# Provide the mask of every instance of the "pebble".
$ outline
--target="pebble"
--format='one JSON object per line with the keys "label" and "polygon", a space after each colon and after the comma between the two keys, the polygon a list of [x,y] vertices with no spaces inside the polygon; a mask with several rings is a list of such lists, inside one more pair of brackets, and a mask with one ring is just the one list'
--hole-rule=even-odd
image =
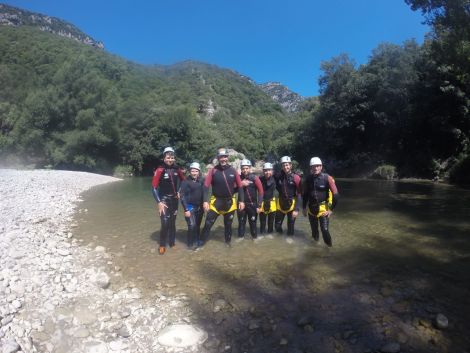
{"label": "pebble", "polygon": [[436,328],[437,328],[441,330],[447,329],[449,324],[448,319],[446,316],[440,313],[438,314],[437,314],[435,318],[435,323],[434,321]]}

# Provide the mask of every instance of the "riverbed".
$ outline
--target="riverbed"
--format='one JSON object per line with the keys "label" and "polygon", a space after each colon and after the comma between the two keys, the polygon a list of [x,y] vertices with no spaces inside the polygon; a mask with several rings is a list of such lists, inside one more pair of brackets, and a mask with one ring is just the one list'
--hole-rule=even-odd
{"label": "riverbed", "polygon": [[368,352],[383,351],[446,352],[464,351],[470,347],[466,332],[470,332],[469,276],[470,271],[470,192],[452,186],[427,182],[388,182],[353,180],[337,180],[341,196],[338,207],[331,219],[331,231],[334,245],[331,249],[311,238],[307,220],[300,216],[296,223],[296,234],[292,239],[280,234],[270,234],[253,241],[248,235],[242,240],[236,239],[237,220],[234,221],[234,240],[231,248],[224,247],[222,221],[218,220],[205,247],[198,251],[190,251],[185,247],[186,225],[180,213],[177,223],[177,245],[162,256],[158,254],[159,221],[150,191],[150,178],[134,178],[115,184],[106,185],[86,194],[76,216],[75,236],[90,247],[103,246],[111,256],[113,264],[124,280],[131,281],[148,298],[187,295],[188,305],[183,310],[186,314],[173,319],[199,325],[210,334],[202,349],[212,352]]}

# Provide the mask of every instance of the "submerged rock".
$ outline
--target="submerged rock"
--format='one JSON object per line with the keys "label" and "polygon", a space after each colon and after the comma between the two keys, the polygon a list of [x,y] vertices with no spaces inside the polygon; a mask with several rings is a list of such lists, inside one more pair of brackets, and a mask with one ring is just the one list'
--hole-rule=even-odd
{"label": "submerged rock", "polygon": [[187,347],[202,344],[207,340],[208,336],[206,332],[197,327],[190,325],[172,325],[166,327],[159,333],[157,338],[159,343],[164,346],[173,347]]}
{"label": "submerged rock", "polygon": [[449,324],[448,320],[446,316],[440,313],[436,316],[435,320],[434,325],[435,323],[436,328],[443,330],[443,329],[447,329]]}

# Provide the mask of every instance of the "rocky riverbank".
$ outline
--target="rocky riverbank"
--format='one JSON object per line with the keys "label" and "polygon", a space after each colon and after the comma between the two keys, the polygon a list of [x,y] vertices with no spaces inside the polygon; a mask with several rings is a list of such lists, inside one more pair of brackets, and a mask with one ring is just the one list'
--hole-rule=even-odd
{"label": "rocky riverbank", "polygon": [[[111,255],[101,246],[83,246],[73,235],[71,231],[74,226],[72,217],[81,192],[94,186],[119,180],[112,177],[80,172],[35,170],[25,171],[2,169],[0,173],[0,201],[1,205],[0,224],[0,352],[9,353],[20,351],[29,352],[96,352],[166,352],[167,348],[159,343],[157,333],[172,323],[184,323],[183,310],[187,298],[183,292],[168,298],[163,295],[157,295],[151,298],[143,298],[140,290],[134,283],[126,283],[121,279],[119,267],[114,265]],[[188,340],[194,345],[184,348],[184,352],[197,351],[199,332],[190,332]],[[174,346],[185,346],[180,338],[176,337]],[[169,350],[176,351],[183,348],[171,348],[171,341]],[[169,333],[165,332],[167,341]]]}

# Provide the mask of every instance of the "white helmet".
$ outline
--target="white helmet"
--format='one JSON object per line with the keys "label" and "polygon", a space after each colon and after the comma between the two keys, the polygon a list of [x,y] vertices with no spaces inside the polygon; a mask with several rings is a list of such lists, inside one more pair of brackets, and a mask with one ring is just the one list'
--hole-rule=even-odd
{"label": "white helmet", "polygon": [[266,162],[268,163],[264,163],[263,168],[263,170],[273,169],[273,167],[272,163]]}
{"label": "white helmet", "polygon": [[283,156],[280,160],[280,162],[281,164],[286,163],[291,163],[291,158],[288,156]]}
{"label": "white helmet", "polygon": [[174,149],[171,147],[166,147],[163,152],[163,156],[164,155],[167,153],[175,153]]}
{"label": "white helmet", "polygon": [[322,165],[322,163],[321,159],[317,157],[314,157],[310,159],[310,166],[318,165]]}
{"label": "white helmet", "polygon": [[240,164],[240,166],[250,166],[251,168],[252,164],[251,161],[247,159],[243,159]]}
{"label": "white helmet", "polygon": [[229,154],[227,148],[219,148],[217,151],[217,157],[224,156],[228,156]]}
{"label": "white helmet", "polygon": [[198,162],[194,162],[190,164],[190,169],[198,169],[196,170],[200,171],[200,164]]}

